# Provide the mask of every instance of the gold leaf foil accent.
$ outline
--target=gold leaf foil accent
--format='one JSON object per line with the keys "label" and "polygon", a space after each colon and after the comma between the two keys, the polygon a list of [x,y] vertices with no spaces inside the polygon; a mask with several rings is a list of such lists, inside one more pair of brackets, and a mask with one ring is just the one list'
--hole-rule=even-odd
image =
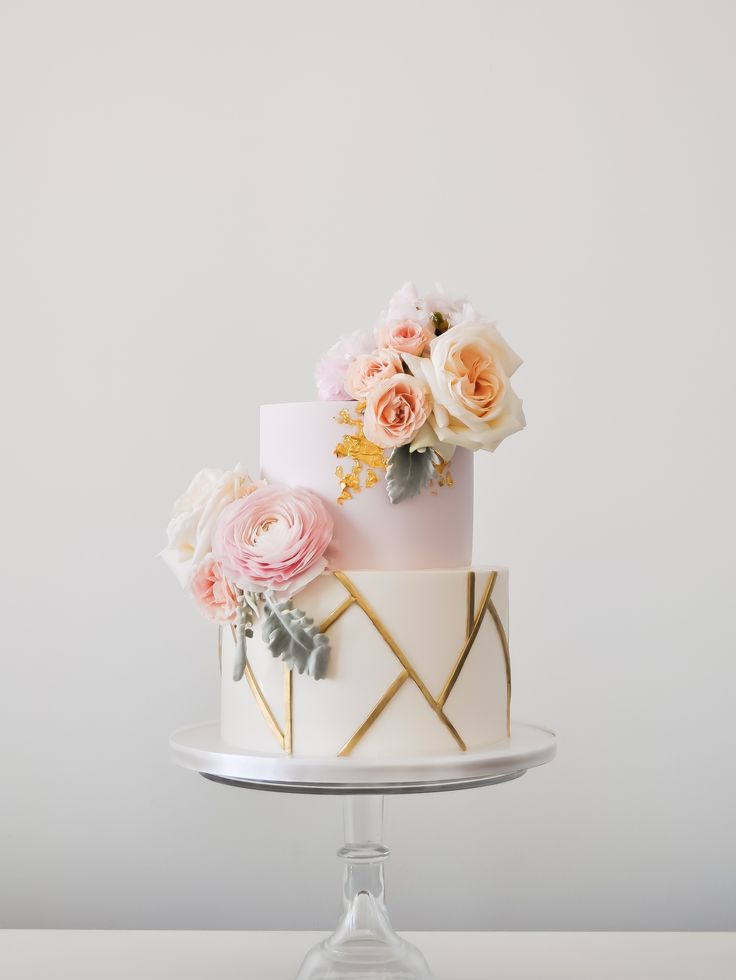
{"label": "gold leaf foil accent", "polygon": [[439,487],[454,487],[454,482],[450,467],[450,462],[446,460],[435,450],[435,455],[437,458],[434,464],[437,474],[437,482]]}
{"label": "gold leaf foil accent", "polygon": [[354,465],[348,471],[342,464],[338,465],[335,472],[339,482],[339,493],[336,499],[338,504],[343,504],[364,488],[375,486],[379,481],[377,470],[385,470],[388,462],[382,448],[371,442],[364,434],[362,414],[365,408],[365,402],[356,405],[356,413],[353,417],[347,409],[342,409],[335,418],[340,424],[355,427],[355,434],[346,434],[335,448],[334,453],[338,459],[351,459]]}

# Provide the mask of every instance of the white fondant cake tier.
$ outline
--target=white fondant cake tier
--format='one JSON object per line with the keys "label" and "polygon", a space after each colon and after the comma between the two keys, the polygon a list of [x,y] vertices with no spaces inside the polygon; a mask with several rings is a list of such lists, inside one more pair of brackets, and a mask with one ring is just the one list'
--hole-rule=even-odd
{"label": "white fondant cake tier", "polygon": [[510,666],[508,652],[508,571],[499,567],[410,571],[360,570],[324,573],[294,598],[296,602],[330,637],[331,653],[327,676],[320,681],[290,671],[272,656],[260,636],[260,622],[248,644],[248,668],[242,680],[233,681],[235,645],[230,627],[221,629],[221,730],[223,739],[233,746],[253,752],[283,751],[294,755],[364,759],[443,754],[487,747],[507,735],[510,705]]}
{"label": "white fondant cake tier", "polygon": [[[334,538],[327,555],[331,567],[346,569],[419,569],[468,567],[472,557],[473,503],[473,454],[469,450],[457,449],[449,466],[450,480],[444,478],[415,497],[392,505],[384,486],[385,473],[381,466],[371,466],[348,439],[357,437],[357,427],[340,419],[343,411],[355,420],[356,402],[308,402],[262,405],[260,417],[260,457],[262,476],[270,482],[304,487],[320,495],[334,519]],[[360,482],[361,490],[346,488],[351,497],[338,504],[342,488],[337,468]],[[353,451],[360,457],[336,455],[338,444],[343,452]]]}

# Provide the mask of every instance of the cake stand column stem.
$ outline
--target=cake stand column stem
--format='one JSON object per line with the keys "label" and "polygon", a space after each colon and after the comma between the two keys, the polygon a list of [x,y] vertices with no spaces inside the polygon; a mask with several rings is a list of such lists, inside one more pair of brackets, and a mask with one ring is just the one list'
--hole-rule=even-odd
{"label": "cake stand column stem", "polygon": [[383,829],[384,797],[380,795],[366,795],[344,796],[343,816],[344,826],[344,843],[337,856],[345,862],[343,894],[346,914],[355,914],[361,912],[361,906],[375,904],[385,916],[385,888],[383,864],[389,855],[389,849],[383,845]]}

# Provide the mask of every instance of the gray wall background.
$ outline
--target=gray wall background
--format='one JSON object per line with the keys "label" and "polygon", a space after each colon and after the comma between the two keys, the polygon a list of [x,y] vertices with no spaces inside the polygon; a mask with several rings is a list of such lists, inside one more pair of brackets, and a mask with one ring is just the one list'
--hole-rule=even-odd
{"label": "gray wall background", "polygon": [[511,566],[514,715],[559,729],[558,762],[500,789],[390,800],[387,815],[392,909],[398,927],[536,929],[724,929],[734,926],[734,734],[733,465],[735,143],[733,127],[735,7],[715,2],[478,3],[4,2],[0,7],[3,492],[0,873],[0,924],[18,927],[328,927],[338,912],[338,801],[274,796],[218,787],[168,764],[167,735],[176,726],[217,716],[217,675],[210,634],[156,558],[172,500],[201,465],[257,464],[257,407],[262,401],[312,398],[311,364],[339,333],[369,324],[393,289],[410,277],[426,288],[434,278],[467,291],[527,360],[517,380],[528,411],[529,430],[478,462],[476,558]]}

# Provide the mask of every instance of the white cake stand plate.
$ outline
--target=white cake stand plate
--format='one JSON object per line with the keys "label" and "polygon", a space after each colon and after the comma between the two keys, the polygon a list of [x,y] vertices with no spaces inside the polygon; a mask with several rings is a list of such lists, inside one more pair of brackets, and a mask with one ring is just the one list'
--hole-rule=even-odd
{"label": "white cake stand plate", "polygon": [[240,784],[246,787],[288,792],[343,794],[379,794],[441,791],[477,787],[518,777],[531,768],[547,763],[555,756],[555,733],[542,727],[518,723],[511,724],[511,736],[484,750],[441,756],[401,757],[377,761],[333,757],[320,758],[246,752],[223,742],[216,721],[185,727],[172,734],[170,741],[172,759],[176,764],[221,782]]}
{"label": "white cake stand plate", "polygon": [[395,933],[391,927],[385,903],[383,865],[390,853],[383,843],[383,807],[385,794],[423,793],[464,789],[506,782],[552,760],[556,750],[555,734],[545,727],[512,723],[510,736],[486,750],[452,755],[371,761],[355,759],[291,757],[283,755],[247,753],[222,742],[217,722],[184,727],[171,735],[170,744],[173,762],[212,780],[236,787],[282,792],[344,795],[344,843],[337,856],[344,861],[344,914],[334,934],[308,952],[296,980],[433,980],[422,953]]}

